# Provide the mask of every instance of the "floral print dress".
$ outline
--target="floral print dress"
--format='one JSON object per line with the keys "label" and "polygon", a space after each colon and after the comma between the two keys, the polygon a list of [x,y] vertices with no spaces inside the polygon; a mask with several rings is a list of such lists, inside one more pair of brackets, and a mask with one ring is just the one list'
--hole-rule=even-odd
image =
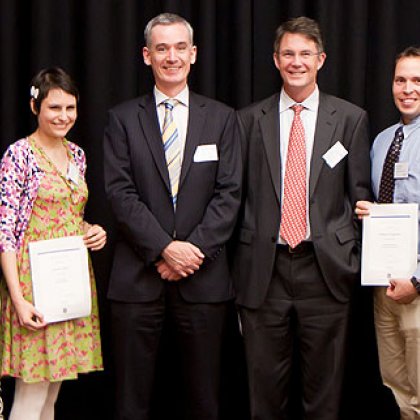
{"label": "floral print dress", "polygon": [[[88,317],[50,324],[38,331],[32,331],[20,326],[4,280],[0,288],[1,306],[0,354],[1,374],[20,378],[27,382],[51,381],[51,382],[77,378],[77,374],[102,369],[102,361],[96,288],[92,268],[90,264],[92,299],[92,312]],[[23,243],[17,254],[17,259],[20,285],[24,298],[32,303],[32,288],[28,244],[33,241],[83,234],[83,216],[88,194],[86,183],[80,175],[77,185],[63,176],[40,148],[31,140],[31,147],[39,166],[44,173],[33,208],[29,223],[24,235]],[[71,155],[69,150],[69,160],[71,163]],[[68,150],[68,143],[64,141]]]}

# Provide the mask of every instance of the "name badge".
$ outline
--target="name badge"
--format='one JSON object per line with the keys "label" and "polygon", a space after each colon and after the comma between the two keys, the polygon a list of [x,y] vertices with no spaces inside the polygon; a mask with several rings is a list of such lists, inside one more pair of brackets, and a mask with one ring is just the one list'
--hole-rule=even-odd
{"label": "name badge", "polygon": [[78,169],[71,161],[68,168],[67,178],[71,181],[76,185],[80,184],[79,183],[79,177],[80,177]]}
{"label": "name badge", "polygon": [[347,156],[348,152],[345,148],[340,141],[337,141],[323,156],[324,161],[328,164],[328,166],[332,169],[343,159]]}
{"label": "name badge", "polygon": [[396,162],[394,168],[394,179],[403,179],[408,178],[408,162]]}

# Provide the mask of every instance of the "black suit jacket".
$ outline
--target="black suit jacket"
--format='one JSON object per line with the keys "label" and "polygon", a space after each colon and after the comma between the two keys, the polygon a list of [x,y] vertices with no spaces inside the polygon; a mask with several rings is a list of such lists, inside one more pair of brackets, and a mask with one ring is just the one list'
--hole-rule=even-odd
{"label": "black suit jacket", "polygon": [[[326,283],[334,297],[343,302],[347,301],[354,283],[359,279],[360,265],[360,225],[354,217],[354,207],[356,200],[371,200],[370,181],[370,163],[367,112],[350,103],[335,97],[320,93],[320,98],[310,171],[309,192],[309,212],[311,235],[317,260]],[[276,246],[280,224],[281,182],[279,126],[279,93],[238,112],[244,164],[243,187],[243,203],[238,220],[237,241],[234,252],[233,274],[238,304],[251,308],[258,308],[265,299],[273,270]],[[349,154],[331,169],[322,157],[339,140]]]}
{"label": "black suit jacket", "polygon": [[[189,119],[177,201],[176,214],[173,209],[167,168],[157,115],[154,95],[150,94],[122,104],[110,110],[104,139],[106,192],[121,231],[116,246],[108,294],[109,299],[127,302],[143,302],[155,300],[162,291],[163,283],[154,265],[164,248],[174,239],[189,241],[200,248],[205,255],[205,261],[196,273],[178,282],[180,293],[189,302],[219,302],[233,298],[233,291],[226,256],[225,244],[231,234],[240,202],[240,183],[241,171],[240,148],[235,115],[232,109],[218,102],[190,92]],[[216,144],[218,155],[218,161],[194,162],[194,155],[198,145]]]}

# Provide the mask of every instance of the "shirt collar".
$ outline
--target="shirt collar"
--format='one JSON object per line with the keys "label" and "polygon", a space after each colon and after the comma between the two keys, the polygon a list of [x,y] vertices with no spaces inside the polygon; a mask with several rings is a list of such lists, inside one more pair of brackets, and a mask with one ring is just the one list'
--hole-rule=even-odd
{"label": "shirt collar", "polygon": [[404,138],[408,138],[411,133],[419,128],[420,128],[420,115],[416,117],[407,124],[403,124],[401,120],[398,126],[398,127],[402,125],[403,126]]}
{"label": "shirt collar", "polygon": [[[319,101],[319,90],[317,84],[314,91],[300,104],[306,109],[317,112]],[[279,107],[280,113],[288,109],[297,103],[284,91],[284,88],[282,88],[280,95]]]}
{"label": "shirt collar", "polygon": [[186,85],[184,89],[180,92],[174,98],[170,98],[162,92],[155,86],[154,89],[154,94],[157,106],[161,105],[165,100],[170,99],[175,99],[180,103],[187,107],[188,107],[189,103],[189,92],[188,85]]}

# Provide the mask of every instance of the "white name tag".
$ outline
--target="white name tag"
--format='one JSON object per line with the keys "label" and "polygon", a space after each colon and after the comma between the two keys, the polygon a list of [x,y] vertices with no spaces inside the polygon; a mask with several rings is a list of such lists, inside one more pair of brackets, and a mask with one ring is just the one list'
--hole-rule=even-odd
{"label": "white name tag", "polygon": [[396,162],[394,168],[394,179],[403,179],[408,178],[408,162]]}
{"label": "white name tag", "polygon": [[342,142],[338,141],[322,156],[325,161],[330,167],[330,168],[334,168],[348,153],[348,152],[345,148],[341,143]]}
{"label": "white name tag", "polygon": [[71,181],[76,185],[80,184],[79,183],[79,178],[80,176],[78,168],[71,162],[70,161],[67,174],[67,178]]}
{"label": "white name tag", "polygon": [[193,161],[197,162],[218,161],[218,153],[216,144],[208,144],[204,145],[198,145],[194,154]]}

